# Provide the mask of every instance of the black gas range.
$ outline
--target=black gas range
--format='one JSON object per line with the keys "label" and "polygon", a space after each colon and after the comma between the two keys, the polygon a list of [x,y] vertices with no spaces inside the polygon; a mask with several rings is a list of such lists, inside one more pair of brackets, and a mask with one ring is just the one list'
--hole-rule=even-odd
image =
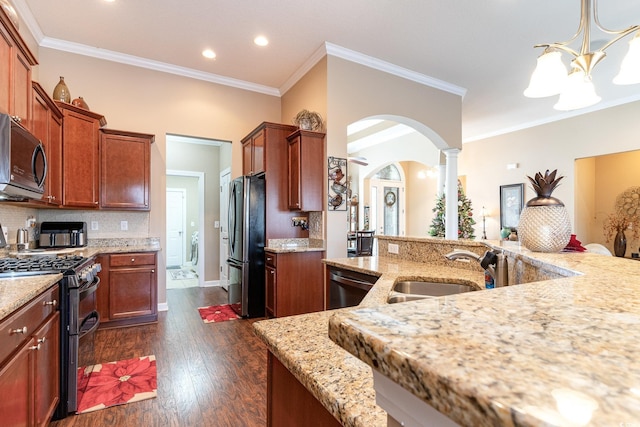
{"label": "black gas range", "polygon": [[93,262],[93,258],[87,258],[77,255],[69,255],[64,257],[46,256],[33,256],[18,258],[0,258],[0,278],[21,277],[48,274],[63,273],[72,270],[75,272],[79,272],[90,266]]}
{"label": "black gas range", "polygon": [[60,334],[61,360],[60,379],[60,402],[54,415],[54,419],[60,419],[77,410],[78,347],[80,339],[96,330],[99,325],[100,318],[95,301],[95,294],[101,279],[96,275],[101,269],[100,264],[96,263],[94,257],[85,257],[77,255],[67,255],[65,256],[30,256],[22,258],[0,258],[0,278],[15,278],[59,273],[63,275],[59,283],[60,291],[60,301],[59,306],[61,323]]}

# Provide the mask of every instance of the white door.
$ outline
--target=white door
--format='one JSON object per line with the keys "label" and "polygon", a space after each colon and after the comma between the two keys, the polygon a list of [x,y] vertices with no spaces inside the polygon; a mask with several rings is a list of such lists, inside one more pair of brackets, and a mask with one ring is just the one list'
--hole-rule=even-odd
{"label": "white door", "polygon": [[220,175],[220,236],[220,284],[225,290],[228,289],[229,275],[229,267],[226,262],[228,255],[228,211],[229,195],[230,175],[231,177],[230,169],[226,168]]}
{"label": "white door", "polygon": [[184,233],[185,227],[185,216],[186,204],[185,189],[168,189],[166,191],[167,207],[166,211],[167,235],[167,268],[174,267],[180,267],[184,262],[185,243]]}
{"label": "white door", "polygon": [[370,196],[371,202],[370,229],[375,230],[377,235],[401,236],[405,236],[405,202],[404,198],[405,190],[404,185],[401,181],[397,181],[376,179],[371,179]]}

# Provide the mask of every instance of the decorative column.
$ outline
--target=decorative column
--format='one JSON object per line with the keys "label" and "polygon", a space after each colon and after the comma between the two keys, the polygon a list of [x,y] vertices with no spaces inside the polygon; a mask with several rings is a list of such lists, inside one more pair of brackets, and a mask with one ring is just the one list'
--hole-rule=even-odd
{"label": "decorative column", "polygon": [[446,180],[446,164],[442,164],[437,166],[438,173],[437,180],[437,188],[436,195],[439,196],[444,193],[445,186]]}
{"label": "decorative column", "polygon": [[446,214],[445,217],[445,239],[458,240],[458,193],[457,195],[458,167],[457,162],[460,149],[454,148],[443,150],[446,157],[445,203]]}

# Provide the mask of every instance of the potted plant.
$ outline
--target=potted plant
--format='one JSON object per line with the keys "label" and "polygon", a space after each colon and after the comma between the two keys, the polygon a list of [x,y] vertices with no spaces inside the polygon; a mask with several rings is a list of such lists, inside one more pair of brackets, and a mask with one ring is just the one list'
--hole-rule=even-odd
{"label": "potted plant", "polygon": [[314,131],[321,132],[323,129],[323,119],[319,113],[303,109],[297,114],[293,120],[293,123],[301,129]]}

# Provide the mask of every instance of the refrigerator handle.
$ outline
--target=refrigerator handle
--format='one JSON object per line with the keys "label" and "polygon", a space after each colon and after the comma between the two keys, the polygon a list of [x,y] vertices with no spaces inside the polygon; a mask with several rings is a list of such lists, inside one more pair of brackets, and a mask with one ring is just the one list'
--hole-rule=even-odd
{"label": "refrigerator handle", "polygon": [[228,216],[229,250],[229,255],[235,251],[235,245],[237,238],[235,234],[236,230],[235,223],[236,220],[235,215],[235,197],[236,199],[235,189],[236,185],[234,181],[230,193],[230,198],[228,208]]}

